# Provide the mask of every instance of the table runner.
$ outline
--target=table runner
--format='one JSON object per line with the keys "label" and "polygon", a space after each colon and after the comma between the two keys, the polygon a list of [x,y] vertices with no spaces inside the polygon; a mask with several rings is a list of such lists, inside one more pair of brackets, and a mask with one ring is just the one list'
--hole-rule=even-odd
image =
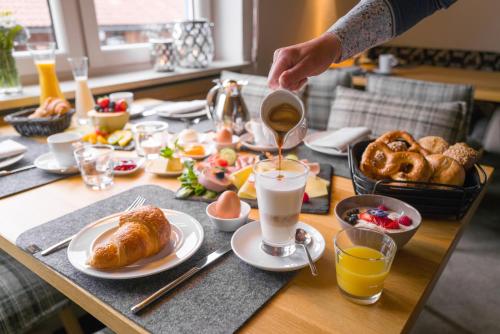
{"label": "table runner", "polygon": [[212,226],[205,213],[206,203],[181,201],[174,199],[174,193],[161,187],[153,185],[136,187],[29,230],[17,238],[16,243],[23,250],[34,243],[42,249],[76,232],[90,223],[115,212],[123,210],[139,195],[145,196],[147,204],[187,212],[200,222],[205,232],[205,238],[200,249],[191,259],[173,269],[148,277],[122,281],[107,280],[94,278],[81,273],[72,267],[67,259],[66,251],[62,250],[42,258],[39,253],[34,253],[34,257],[63,275],[88,292],[149,331],[155,333],[232,333],[240,327],[293,277],[294,273],[276,273],[263,271],[247,265],[231,253],[212,265],[139,315],[133,315],[129,308],[192,267],[201,258],[230,242],[231,233],[219,232]]}
{"label": "table runner", "polygon": [[[20,192],[24,191],[62,179],[71,175],[62,175],[52,174],[36,168],[34,168],[6,176],[0,177],[0,199]],[[48,145],[29,138],[16,135],[12,136],[1,136],[0,141],[11,139],[27,147],[27,151],[23,159],[13,165],[6,167],[5,170],[11,170],[32,164],[38,156],[49,151]]]}

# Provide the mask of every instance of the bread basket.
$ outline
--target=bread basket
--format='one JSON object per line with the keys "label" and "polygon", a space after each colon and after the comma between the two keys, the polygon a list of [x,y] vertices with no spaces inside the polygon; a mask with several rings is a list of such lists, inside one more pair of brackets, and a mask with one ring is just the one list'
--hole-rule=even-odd
{"label": "bread basket", "polygon": [[28,116],[34,112],[36,108],[31,108],[7,115],[4,119],[5,121],[13,126],[17,132],[23,136],[47,136],[66,130],[70,125],[72,117],[76,110],[70,109],[65,115],[40,118],[28,118]]}
{"label": "bread basket", "polygon": [[425,217],[435,217],[461,219],[467,212],[470,207],[485,185],[487,178],[486,174],[480,165],[476,164],[475,167],[467,172],[465,182],[463,186],[458,186],[421,182],[404,181],[384,180],[373,180],[364,175],[359,168],[360,163],[363,153],[366,148],[373,140],[359,142],[349,146],[348,157],[350,171],[354,189],[356,194],[374,194],[383,195],[396,198],[405,202],[413,206]]}

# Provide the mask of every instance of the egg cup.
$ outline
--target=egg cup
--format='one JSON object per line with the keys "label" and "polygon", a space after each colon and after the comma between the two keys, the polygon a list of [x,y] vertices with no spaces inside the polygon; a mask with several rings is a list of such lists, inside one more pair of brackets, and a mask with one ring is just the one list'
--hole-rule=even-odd
{"label": "egg cup", "polygon": [[206,208],[206,213],[210,220],[215,226],[217,230],[225,232],[233,232],[246,223],[247,223],[249,214],[251,209],[249,204],[245,202],[240,200],[241,210],[240,208],[240,213],[239,217],[235,218],[226,219],[222,218],[219,218],[214,215],[216,202],[215,201],[209,204]]}

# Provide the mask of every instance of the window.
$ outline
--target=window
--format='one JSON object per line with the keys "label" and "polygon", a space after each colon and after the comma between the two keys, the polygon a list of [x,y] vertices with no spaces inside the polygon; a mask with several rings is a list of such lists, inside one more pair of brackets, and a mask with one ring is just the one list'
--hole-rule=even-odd
{"label": "window", "polygon": [[[95,9],[99,31],[99,41],[101,47],[148,42],[149,38],[159,36],[168,37],[169,33],[167,23],[185,18],[185,5],[183,0],[148,0],[147,2],[141,1],[119,0],[94,0]],[[141,16],[136,14],[141,12]]]}
{"label": "window", "polygon": [[[47,0],[0,0],[0,8],[3,10],[12,12],[17,22],[27,28],[30,33],[30,42],[41,42],[56,41],[49,6]],[[14,49],[17,52],[26,50],[26,45],[16,45]]]}

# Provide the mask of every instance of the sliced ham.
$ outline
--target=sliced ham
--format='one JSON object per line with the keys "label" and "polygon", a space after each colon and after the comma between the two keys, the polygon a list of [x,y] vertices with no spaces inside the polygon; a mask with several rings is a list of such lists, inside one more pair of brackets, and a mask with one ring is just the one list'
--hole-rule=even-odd
{"label": "sliced ham", "polygon": [[318,175],[320,171],[320,164],[318,163],[307,163],[308,166],[310,170],[310,172],[316,175]]}
{"label": "sliced ham", "polygon": [[230,180],[225,175],[223,179],[216,178],[218,177],[214,174],[219,170],[210,168],[205,168],[198,177],[198,182],[202,185],[207,189],[217,192],[221,192],[227,189],[231,184]]}

